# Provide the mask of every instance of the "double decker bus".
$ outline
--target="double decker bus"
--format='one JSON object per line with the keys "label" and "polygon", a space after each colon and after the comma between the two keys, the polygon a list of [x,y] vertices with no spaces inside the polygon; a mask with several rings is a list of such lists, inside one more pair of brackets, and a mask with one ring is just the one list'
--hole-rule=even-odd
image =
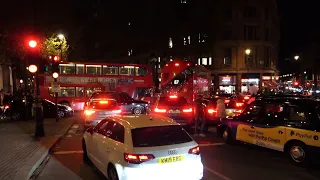
{"label": "double decker bus", "polygon": [[193,103],[195,99],[196,95],[210,96],[210,93],[212,80],[211,79],[211,74],[209,70],[202,66],[186,61],[180,61],[176,60],[168,63],[163,67],[161,75],[161,96],[167,95],[171,95],[173,94],[185,97],[189,103]]}
{"label": "double decker bus", "polygon": [[[150,67],[148,65],[132,64],[121,64],[99,63],[70,62],[66,63],[59,63],[59,71],[58,83],[60,84],[61,90],[58,94],[58,103],[71,106],[75,110],[83,110],[84,105],[93,92],[98,91],[110,91],[125,92],[134,99],[138,99],[153,88],[152,72]],[[52,73],[48,73],[40,74],[40,90],[41,98],[51,100],[49,101],[54,101],[54,93],[51,92],[51,83],[53,82]]]}

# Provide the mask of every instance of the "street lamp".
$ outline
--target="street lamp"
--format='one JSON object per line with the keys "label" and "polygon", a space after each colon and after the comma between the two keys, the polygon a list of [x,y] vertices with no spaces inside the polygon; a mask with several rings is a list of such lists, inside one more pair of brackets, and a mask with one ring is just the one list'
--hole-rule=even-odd
{"label": "street lamp", "polygon": [[58,78],[59,74],[56,72],[55,71],[52,75],[53,78],[56,79]]}
{"label": "street lamp", "polygon": [[294,55],[294,59],[297,60],[300,58],[297,54],[295,57]]}
{"label": "street lamp", "polygon": [[30,73],[36,74],[35,75],[36,79],[35,84],[36,82],[36,101],[33,107],[35,108],[35,113],[36,125],[36,129],[35,136],[38,137],[42,137],[46,134],[44,133],[43,116],[43,108],[41,102],[39,98],[40,94],[39,81],[38,68],[36,65],[32,64],[33,65],[29,65],[28,69]]}
{"label": "street lamp", "polygon": [[246,49],[245,52],[245,54],[249,56],[251,54],[251,50],[250,49]]}
{"label": "street lamp", "polygon": [[63,34],[59,34],[58,37],[61,41],[62,40],[65,38]]}

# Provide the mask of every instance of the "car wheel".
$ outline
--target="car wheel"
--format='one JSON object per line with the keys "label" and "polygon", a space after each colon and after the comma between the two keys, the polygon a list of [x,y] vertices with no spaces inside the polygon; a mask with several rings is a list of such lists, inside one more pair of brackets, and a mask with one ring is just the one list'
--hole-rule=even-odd
{"label": "car wheel", "polygon": [[143,113],[143,109],[139,107],[135,108],[134,107],[133,114],[138,115],[142,114]]}
{"label": "car wheel", "polygon": [[299,164],[304,164],[306,162],[307,158],[307,151],[306,147],[303,143],[297,142],[295,142],[291,144],[288,149],[289,156],[294,163]]}
{"label": "car wheel", "polygon": [[83,155],[83,160],[88,163],[91,163],[90,159],[88,158],[86,144],[84,139],[82,139],[82,143]]}
{"label": "car wheel", "polygon": [[226,127],[222,132],[222,136],[225,142],[229,144],[231,144],[233,141],[231,132],[230,128]]}
{"label": "car wheel", "polygon": [[115,168],[113,168],[115,167],[111,165],[108,169],[108,180],[119,180],[117,172]]}
{"label": "car wheel", "polygon": [[62,119],[65,115],[66,114],[62,111],[60,109],[57,113],[59,119]]}

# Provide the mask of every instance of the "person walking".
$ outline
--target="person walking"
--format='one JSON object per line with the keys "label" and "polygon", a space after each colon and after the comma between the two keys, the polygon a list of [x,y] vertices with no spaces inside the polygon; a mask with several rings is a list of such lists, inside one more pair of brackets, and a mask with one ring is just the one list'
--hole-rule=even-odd
{"label": "person walking", "polygon": [[218,99],[217,102],[217,109],[216,107],[217,113],[217,118],[221,119],[219,120],[221,121],[224,117],[225,119],[227,115],[226,112],[226,108],[224,102],[224,100],[222,99]]}
{"label": "person walking", "polygon": [[[196,126],[195,128],[197,131],[197,127],[199,124],[200,128],[200,133],[199,135],[203,137],[205,137],[205,133],[207,132],[207,128],[206,121],[204,114],[206,113],[204,113],[204,109],[203,100],[204,100],[202,95],[201,96],[200,94],[196,100],[195,112]],[[197,132],[194,133],[197,134]]]}

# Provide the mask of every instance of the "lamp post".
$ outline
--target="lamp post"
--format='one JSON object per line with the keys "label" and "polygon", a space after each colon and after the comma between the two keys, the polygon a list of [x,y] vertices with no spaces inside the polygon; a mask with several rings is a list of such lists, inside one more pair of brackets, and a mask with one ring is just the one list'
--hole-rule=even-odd
{"label": "lamp post", "polygon": [[43,116],[43,110],[41,102],[39,96],[40,96],[39,81],[38,66],[37,66],[33,64],[29,66],[28,69],[30,73],[35,74],[35,78],[36,78],[35,82],[36,86],[36,100],[33,108],[35,108],[35,112],[36,128],[35,136],[38,137],[42,137],[46,134],[44,133]]}
{"label": "lamp post", "polygon": [[[60,121],[59,120],[58,113],[58,94],[59,93],[55,92],[55,106],[56,114],[55,112],[56,116],[56,122]],[[57,72],[53,72],[52,77],[54,78],[54,82],[57,83],[57,79],[59,75]]]}

